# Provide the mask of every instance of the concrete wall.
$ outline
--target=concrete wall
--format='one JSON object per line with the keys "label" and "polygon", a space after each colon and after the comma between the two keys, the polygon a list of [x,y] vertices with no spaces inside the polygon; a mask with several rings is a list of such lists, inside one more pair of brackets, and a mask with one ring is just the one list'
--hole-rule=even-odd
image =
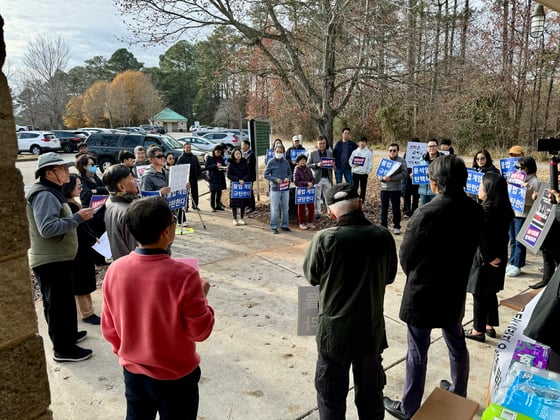
{"label": "concrete wall", "polygon": [[[24,194],[22,177],[15,165],[17,157],[17,144],[11,98],[5,75],[0,72],[0,142],[4,156],[0,160],[0,230],[2,239],[0,243],[0,419],[48,419],[53,418],[49,409],[50,395],[42,339],[38,334],[37,320],[33,304],[27,250],[29,245],[28,226],[25,210]],[[6,54],[3,33],[3,20],[0,15],[0,69],[4,64]]]}

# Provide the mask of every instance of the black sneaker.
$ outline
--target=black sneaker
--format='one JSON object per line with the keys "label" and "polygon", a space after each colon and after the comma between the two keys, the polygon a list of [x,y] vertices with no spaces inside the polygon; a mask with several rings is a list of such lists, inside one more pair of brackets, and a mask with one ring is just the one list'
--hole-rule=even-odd
{"label": "black sneaker", "polygon": [[83,330],[79,331],[77,333],[76,343],[79,343],[83,341],[87,338],[87,331]]}
{"label": "black sneaker", "polygon": [[281,230],[287,232],[291,232],[291,229],[288,227],[281,227]]}
{"label": "black sneaker", "polygon": [[55,351],[53,359],[57,362],[77,362],[82,361],[88,359],[92,356],[92,350],[82,348],[76,345],[71,351],[62,353]]}
{"label": "black sneaker", "polygon": [[81,320],[84,322],[93,325],[100,325],[101,318],[97,315],[95,314],[93,314]]}

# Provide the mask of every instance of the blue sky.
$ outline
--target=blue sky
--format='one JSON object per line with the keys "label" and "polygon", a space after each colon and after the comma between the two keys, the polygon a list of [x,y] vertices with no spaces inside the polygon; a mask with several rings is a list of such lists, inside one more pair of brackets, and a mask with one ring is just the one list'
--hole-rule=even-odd
{"label": "blue sky", "polygon": [[95,56],[101,55],[108,59],[116,49],[126,48],[134,54],[136,58],[146,66],[157,66],[159,62],[159,55],[165,52],[170,45],[144,48],[140,45],[130,45],[121,38],[130,38],[122,18],[111,0],[2,0],[0,7],[0,12],[4,20],[4,34],[7,50],[8,73],[16,73],[21,67],[22,59],[30,42],[40,34],[55,39],[60,37],[70,46],[70,58],[67,70],[75,66],[84,65],[84,61]]}

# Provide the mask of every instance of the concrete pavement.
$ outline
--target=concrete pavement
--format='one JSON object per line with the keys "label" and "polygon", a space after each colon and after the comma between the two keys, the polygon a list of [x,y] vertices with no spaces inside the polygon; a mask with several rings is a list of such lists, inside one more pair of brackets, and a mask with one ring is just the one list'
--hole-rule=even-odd
{"label": "concrete pavement", "polygon": [[[296,335],[297,302],[297,286],[308,285],[302,274],[303,256],[313,232],[294,229],[291,233],[271,234],[267,225],[248,217],[248,226],[232,227],[230,211],[211,213],[206,195],[201,200],[202,215],[207,226],[205,231],[195,213],[189,212],[188,220],[195,232],[177,236],[173,249],[173,257],[198,257],[201,273],[212,285],[208,298],[216,313],[215,329],[209,339],[197,346],[202,359],[201,370],[199,419],[217,420],[222,419],[318,419],[313,381],[316,357],[315,337],[300,337]],[[94,350],[93,358],[84,362],[60,364],[52,361],[52,354],[40,303],[36,303],[40,332],[44,339],[54,419],[116,419],[125,417],[126,408],[121,368],[108,343],[103,340],[98,327],[80,323],[79,328],[88,330],[88,339],[81,344]],[[401,398],[404,375],[404,359],[406,352],[406,325],[397,317],[405,279],[400,268],[395,283],[387,288],[385,310],[389,347],[383,355],[387,378],[386,395],[393,398]],[[469,397],[484,408],[494,348],[499,337],[483,344],[468,340],[471,359]],[[433,343],[430,349],[425,398],[439,383],[440,379],[449,377],[447,350],[439,329],[432,332]],[[506,278],[506,289],[500,294],[500,298],[510,297],[526,290],[528,285],[541,278],[537,269],[542,259],[529,254],[529,265],[519,278]],[[497,330],[499,336],[515,312],[508,308],[500,307],[501,325]],[[358,418],[353,403],[353,391],[349,391],[347,419]],[[465,323],[472,321],[472,299],[468,296]],[[98,289],[93,295],[97,313],[101,308],[101,294]],[[142,300],[142,291],[138,290],[138,299]],[[396,237],[398,246],[403,235]]]}

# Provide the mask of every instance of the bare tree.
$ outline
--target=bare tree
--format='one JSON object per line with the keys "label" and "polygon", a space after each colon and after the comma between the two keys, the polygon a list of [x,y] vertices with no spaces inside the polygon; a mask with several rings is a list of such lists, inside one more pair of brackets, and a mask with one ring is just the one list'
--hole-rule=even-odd
{"label": "bare tree", "polygon": [[63,116],[68,98],[65,69],[68,64],[70,50],[67,44],[60,38],[53,40],[45,36],[40,35],[34,41],[29,44],[23,60],[26,70],[26,78],[37,96],[44,103],[44,108],[48,115],[52,127],[62,128]]}
{"label": "bare tree", "polygon": [[307,2],[299,2],[240,0],[189,0],[168,2],[161,0],[114,0],[122,13],[134,16],[134,23],[128,27],[140,42],[155,43],[177,38],[189,29],[223,26],[232,27],[241,35],[247,46],[259,49],[267,62],[268,76],[277,78],[304,114],[309,115],[323,134],[332,140],[334,118],[344,110],[360,80],[377,77],[377,73],[367,67],[368,57],[367,51],[373,28],[371,11],[375,3],[387,5],[384,18],[395,10],[392,2],[373,2],[369,0],[318,0]]}

